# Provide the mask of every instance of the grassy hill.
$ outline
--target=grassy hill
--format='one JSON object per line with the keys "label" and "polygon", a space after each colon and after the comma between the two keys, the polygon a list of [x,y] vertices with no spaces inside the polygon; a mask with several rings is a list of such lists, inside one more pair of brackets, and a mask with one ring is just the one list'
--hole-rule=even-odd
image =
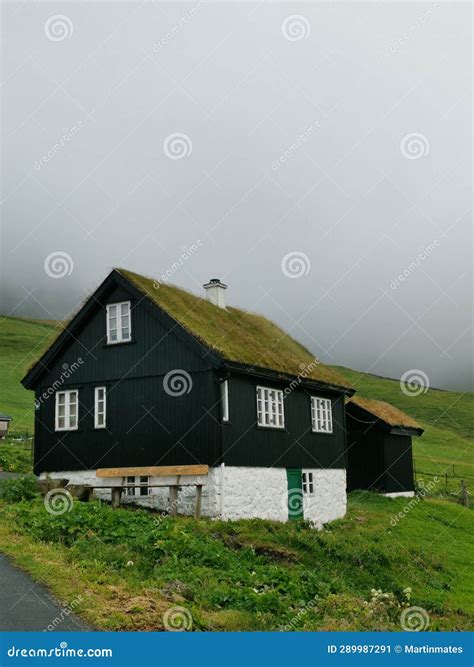
{"label": "grassy hill", "polygon": [[17,433],[32,433],[34,421],[34,397],[33,392],[25,390],[20,382],[27,369],[57,334],[59,328],[57,324],[32,320],[4,317],[0,317],[0,411],[9,414],[14,418],[10,428]]}

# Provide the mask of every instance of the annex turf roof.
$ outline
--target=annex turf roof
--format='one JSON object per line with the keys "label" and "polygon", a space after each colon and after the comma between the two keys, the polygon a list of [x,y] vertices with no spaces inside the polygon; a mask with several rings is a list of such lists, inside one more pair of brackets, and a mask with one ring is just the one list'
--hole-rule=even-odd
{"label": "annex turf roof", "polygon": [[143,293],[203,344],[216,352],[226,361],[261,369],[268,369],[279,373],[303,377],[318,382],[347,389],[353,389],[351,383],[334,370],[315,360],[314,356],[302,345],[265,317],[229,306],[225,310],[185,290],[124,269],[115,270]]}
{"label": "annex turf roof", "polygon": [[410,428],[423,430],[419,423],[401,410],[383,401],[375,400],[357,396],[353,396],[348,400],[347,405],[353,404],[361,408],[383,422],[392,427]]}

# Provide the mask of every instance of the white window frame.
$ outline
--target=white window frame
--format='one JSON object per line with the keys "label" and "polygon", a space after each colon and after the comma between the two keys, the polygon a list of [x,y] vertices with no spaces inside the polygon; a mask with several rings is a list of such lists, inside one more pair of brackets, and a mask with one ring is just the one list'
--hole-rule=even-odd
{"label": "white window frame", "polygon": [[263,386],[256,386],[257,415],[257,421],[259,426],[268,428],[283,429],[285,428],[283,391]]}
{"label": "white window frame", "polygon": [[221,404],[221,408],[222,422],[229,422],[229,392],[228,379],[222,381],[220,385]]}
{"label": "white window frame", "polygon": [[[129,342],[132,340],[131,301],[125,301],[107,304],[106,311],[107,344],[111,345],[114,344]],[[116,319],[116,326],[111,328],[111,320],[112,318]],[[128,327],[123,325],[123,319],[128,317]],[[116,334],[116,339],[112,341],[111,335],[114,330]],[[128,328],[128,336],[124,337],[124,330]],[[112,314],[114,311],[115,315]]]}
{"label": "white window frame", "polygon": [[[151,494],[152,490],[150,487],[139,486],[141,487],[133,487],[125,489],[126,493],[125,492],[126,497],[145,497]],[[150,476],[127,476],[123,479],[125,484],[145,484],[145,483],[149,485],[150,481]],[[146,479],[146,482],[141,481]],[[146,493],[142,493],[143,490]]]}
{"label": "white window frame", "polygon": [[330,434],[333,433],[332,404],[331,399],[312,396],[311,399],[311,414],[312,430],[313,432]]}
{"label": "white window frame", "polygon": [[314,480],[312,471],[302,471],[302,490],[304,495],[309,496],[314,496]]}
{"label": "white window frame", "polygon": [[[71,431],[78,430],[79,416],[79,392],[78,388],[73,390],[67,390],[57,391],[55,395],[55,431]],[[59,414],[60,396],[64,395],[64,426],[59,426],[59,421],[60,417]],[[75,403],[76,407],[75,425],[71,426],[71,404]],[[72,396],[75,396],[75,401],[71,400]]]}
{"label": "white window frame", "polygon": [[[106,400],[107,392],[105,386],[95,387],[94,394],[94,429],[106,429]],[[99,416],[103,414],[103,423],[99,423]],[[103,397],[99,399],[99,395],[102,390],[103,394]],[[102,411],[99,407],[102,402]]]}

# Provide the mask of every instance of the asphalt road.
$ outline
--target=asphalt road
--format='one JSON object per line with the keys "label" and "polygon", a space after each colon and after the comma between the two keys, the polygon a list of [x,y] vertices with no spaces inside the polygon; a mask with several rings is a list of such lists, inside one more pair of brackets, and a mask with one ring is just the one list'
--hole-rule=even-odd
{"label": "asphalt road", "polygon": [[0,553],[0,631],[41,631],[45,630],[58,631],[84,631],[93,630],[73,614],[71,608],[61,606],[52,596],[46,587],[37,583],[26,573],[14,567],[4,555]]}

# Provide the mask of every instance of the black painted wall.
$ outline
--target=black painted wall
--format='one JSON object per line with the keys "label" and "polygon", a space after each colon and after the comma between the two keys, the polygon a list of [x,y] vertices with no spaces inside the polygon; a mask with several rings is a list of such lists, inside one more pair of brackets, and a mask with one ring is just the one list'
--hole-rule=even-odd
{"label": "black painted wall", "polygon": [[[133,465],[214,463],[220,456],[220,430],[217,380],[208,355],[161,319],[157,309],[149,306],[132,291],[116,286],[98,303],[80,331],[75,332],[67,346],[41,378],[35,394],[39,407],[36,412],[35,439],[35,474],[43,471],[78,470]],[[106,346],[105,304],[125,300],[132,298],[132,342]],[[43,397],[53,385],[57,389],[79,389],[79,430],[54,432],[55,396]],[[180,396],[170,396],[164,389],[163,382],[166,372],[183,368],[192,378],[192,390]],[[107,386],[107,429],[94,429],[94,386]]]}
{"label": "black painted wall", "polygon": [[347,479],[347,490],[366,489],[377,490],[385,493],[414,491],[412,451],[412,441],[410,436],[392,434],[379,424],[363,424],[348,413],[346,417],[347,431],[347,454],[348,458]]}
{"label": "black painted wall", "polygon": [[414,490],[413,468],[412,445],[412,440],[410,436],[402,435],[386,434],[384,440],[384,458],[385,474],[384,485],[386,493],[410,491]]}
{"label": "black painted wall", "polygon": [[289,383],[274,382],[233,373],[229,381],[229,398],[230,422],[223,425],[223,459],[226,465],[269,466],[291,468],[345,468],[345,452],[344,405],[342,395],[319,390],[311,392],[315,396],[332,398],[333,434],[313,433],[311,429],[310,395],[300,386],[289,393],[284,400],[285,429],[263,428],[257,425],[256,389],[258,385],[285,390]]}
{"label": "black painted wall", "polygon": [[372,424],[363,424],[352,418],[350,414],[346,414],[347,438],[347,487],[348,491],[359,489],[374,489],[383,490],[384,483],[383,444],[384,433],[379,429],[374,428]]}

